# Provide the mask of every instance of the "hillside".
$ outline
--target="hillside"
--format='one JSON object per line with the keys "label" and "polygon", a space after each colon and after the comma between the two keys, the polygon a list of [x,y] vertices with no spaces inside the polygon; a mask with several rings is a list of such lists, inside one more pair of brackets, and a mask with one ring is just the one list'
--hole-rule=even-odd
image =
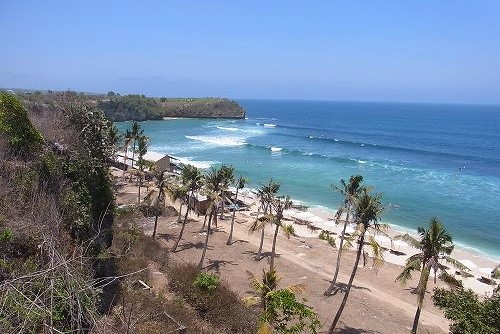
{"label": "hillside", "polygon": [[34,105],[39,108],[44,109],[67,97],[76,98],[82,102],[96,106],[104,112],[108,119],[112,121],[133,121],[157,120],[167,117],[208,118],[245,118],[245,111],[239,104],[226,98],[154,98],[143,95],[120,95],[110,91],[107,95],[99,94],[77,93],[72,91],[62,92],[43,92],[37,91],[33,92],[17,90],[15,94],[27,105]]}

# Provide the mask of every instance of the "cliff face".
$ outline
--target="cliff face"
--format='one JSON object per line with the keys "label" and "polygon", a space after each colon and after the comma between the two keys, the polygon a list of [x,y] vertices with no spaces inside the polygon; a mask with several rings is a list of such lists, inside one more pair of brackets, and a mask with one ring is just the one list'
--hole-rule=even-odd
{"label": "cliff face", "polygon": [[137,120],[137,121],[161,119],[165,117],[214,118],[245,118],[245,110],[235,102],[227,99],[213,98],[165,99],[167,98],[155,99],[137,95],[127,95],[105,99],[101,99],[97,102],[100,109],[104,111],[107,117],[113,121]]}

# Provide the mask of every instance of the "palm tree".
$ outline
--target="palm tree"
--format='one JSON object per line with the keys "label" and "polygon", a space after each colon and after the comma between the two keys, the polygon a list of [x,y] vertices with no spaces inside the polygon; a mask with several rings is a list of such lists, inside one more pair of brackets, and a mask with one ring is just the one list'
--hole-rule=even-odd
{"label": "palm tree", "polygon": [[161,171],[157,173],[156,177],[157,181],[156,186],[158,189],[158,194],[155,205],[155,218],[153,234],[153,239],[155,239],[157,230],[158,217],[162,212],[163,207],[164,209],[164,203],[162,202],[164,198],[164,193],[166,180],[164,176],[164,171]]}
{"label": "palm tree", "polygon": [[411,333],[416,333],[420,315],[425,295],[427,284],[431,271],[434,271],[435,278],[438,270],[442,270],[444,273],[445,266],[440,263],[442,259],[461,270],[470,270],[458,261],[449,256],[454,248],[451,235],[446,231],[441,223],[436,218],[432,218],[429,222],[429,228],[418,227],[418,232],[421,240],[417,240],[407,234],[397,237],[405,241],[413,247],[419,250],[420,252],[408,258],[405,267],[396,280],[404,284],[411,278],[412,271],[420,271],[420,277],[418,285],[415,291],[418,295],[417,299],[418,304],[413,323]]}
{"label": "palm tree", "polygon": [[182,225],[178,238],[173,246],[171,250],[175,251],[179,243],[182,238],[183,234],[187,221],[188,214],[190,209],[190,201],[193,196],[194,192],[201,186],[202,175],[201,171],[197,168],[193,166],[189,165],[183,165],[181,170],[182,182],[183,183],[182,188],[185,190],[180,190],[186,195],[187,199],[187,206]]}
{"label": "palm tree", "polygon": [[235,185],[234,183],[236,189],[235,200],[233,204],[233,212],[231,222],[230,233],[228,239],[226,243],[227,245],[231,245],[232,241],[232,237],[233,233],[235,216],[236,212],[236,205],[238,198],[238,194],[239,190],[244,188],[246,181],[246,179],[240,176],[235,182]]}
{"label": "palm tree", "polygon": [[260,261],[262,258],[262,253],[265,231],[266,224],[269,220],[265,216],[271,214],[271,204],[280,188],[280,184],[271,179],[267,184],[262,185],[257,191],[257,195],[260,201],[264,216],[257,218],[250,227],[250,233],[261,229],[261,236],[259,248],[258,252],[254,260]]}
{"label": "palm tree", "polygon": [[141,198],[141,192],[142,180],[144,172],[144,168],[147,164],[145,160],[144,161],[144,156],[147,152],[148,144],[148,137],[144,136],[140,136],[138,139],[138,155],[139,153],[138,164],[139,169],[138,176],[138,204],[140,204]]}
{"label": "palm tree", "polygon": [[340,265],[340,260],[344,242],[346,228],[349,222],[350,216],[353,206],[354,202],[361,192],[363,188],[361,184],[364,178],[360,175],[354,175],[349,178],[349,183],[346,184],[345,180],[341,178],[341,188],[334,185],[332,187],[342,195],[344,196],[344,200],[335,217],[335,219],[338,223],[344,211],[346,215],[342,231],[340,238],[340,244],[338,250],[336,262],[335,272],[331,283],[327,290],[323,294],[327,296],[331,295],[335,286],[339,271]]}
{"label": "palm tree", "polygon": [[224,219],[224,206],[226,197],[225,194],[227,191],[230,184],[234,182],[234,168],[231,166],[222,165],[220,169],[221,177],[222,177],[221,186],[221,207],[220,220]]}
{"label": "palm tree", "polygon": [[[381,203],[382,194],[378,193],[372,196],[369,189],[363,188],[361,192],[354,201],[354,221],[357,225],[357,239],[358,244],[357,249],[356,258],[350,278],[343,299],[334,319],[327,333],[332,334],[340,318],[347,301],[363,250],[365,239],[365,235],[368,229],[373,228],[380,231],[381,226],[379,223],[380,217],[384,209]],[[381,256],[381,249],[375,241],[374,246],[374,251],[375,257]]]}
{"label": "palm tree", "polygon": [[132,132],[128,129],[127,129],[124,135],[123,140],[124,140],[125,152],[124,161],[125,169],[123,173],[124,175],[127,168],[128,150],[129,146],[133,139]]}
{"label": "palm tree", "polygon": [[130,134],[132,138],[133,145],[132,154],[132,167],[133,167],[135,162],[136,144],[138,141],[141,136],[142,138],[143,133],[143,129],[142,131],[141,127],[137,121],[133,121],[131,129]]}
{"label": "palm tree", "polygon": [[273,242],[272,247],[270,263],[270,272],[274,271],[274,265],[275,255],[277,236],[280,228],[282,228],[284,232],[289,240],[291,234],[293,234],[293,227],[290,225],[284,225],[282,222],[283,215],[283,211],[288,209],[292,206],[292,202],[288,196],[284,197],[280,196],[275,201],[271,203],[273,207],[276,214],[275,214],[271,222],[275,224],[275,230],[273,238]]}
{"label": "palm tree", "polygon": [[197,268],[202,269],[205,256],[208,245],[211,229],[212,217],[215,222],[217,218],[217,207],[220,200],[221,189],[224,178],[224,172],[222,171],[222,167],[218,170],[213,167],[204,173],[204,188],[210,203],[210,210],[204,246],[201,258]]}

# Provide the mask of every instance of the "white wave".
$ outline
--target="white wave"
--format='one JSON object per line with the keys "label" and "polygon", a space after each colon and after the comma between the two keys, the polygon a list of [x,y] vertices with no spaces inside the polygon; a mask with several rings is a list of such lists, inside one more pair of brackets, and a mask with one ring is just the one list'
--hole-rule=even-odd
{"label": "white wave", "polygon": [[272,152],[278,152],[282,151],[282,148],[280,147],[272,147],[270,148]]}
{"label": "white wave", "polygon": [[361,147],[364,147],[366,145],[364,144],[360,144]]}
{"label": "white wave", "polygon": [[190,136],[186,135],[185,137],[189,139],[199,141],[210,144],[220,146],[241,146],[246,145],[246,142],[241,138],[236,137],[214,136]]}
{"label": "white wave", "polygon": [[336,142],[340,141],[338,139],[334,139],[335,143]]}
{"label": "white wave", "polygon": [[266,127],[276,127],[276,124],[266,123],[264,123],[263,126]]}
{"label": "white wave", "polygon": [[367,161],[361,160],[357,160],[358,163],[363,164],[367,163]]}
{"label": "white wave", "polygon": [[175,157],[180,163],[184,164],[188,164],[198,168],[205,169],[209,168],[213,165],[217,163],[216,161],[200,161],[192,160],[192,158],[190,157]]}
{"label": "white wave", "polygon": [[241,129],[234,127],[229,127],[217,126],[218,129],[229,131],[236,131],[241,130]]}

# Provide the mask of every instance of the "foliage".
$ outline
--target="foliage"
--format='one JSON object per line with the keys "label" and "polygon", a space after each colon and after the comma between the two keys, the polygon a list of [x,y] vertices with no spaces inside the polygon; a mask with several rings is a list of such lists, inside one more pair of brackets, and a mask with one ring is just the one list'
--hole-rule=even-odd
{"label": "foliage", "polygon": [[450,291],[443,289],[435,289],[432,297],[435,305],[444,310],[445,317],[451,321],[450,329],[450,333],[455,334],[473,334],[477,333],[488,334],[495,334],[500,332],[500,296],[491,297],[481,301],[475,293],[469,289],[466,290],[462,289],[455,291]]}
{"label": "foliage", "polygon": [[41,134],[33,125],[28,117],[27,111],[19,100],[13,95],[2,92],[0,92],[0,134],[5,134],[11,149],[16,153],[26,154],[40,148],[43,143],[43,138]]}
{"label": "foliage", "polygon": [[294,293],[288,289],[280,289],[282,290],[273,291],[267,294],[266,299],[266,307],[262,315],[262,320],[267,323],[271,324],[276,333],[283,334],[310,333],[316,333],[321,326],[316,313],[309,306],[297,301]]}
{"label": "foliage", "polygon": [[210,293],[214,291],[217,287],[219,283],[219,276],[204,272],[200,272],[196,277],[194,282],[193,284],[202,290],[206,291]]}
{"label": "foliage", "polygon": [[336,248],[336,242],[335,238],[331,236],[331,235],[328,231],[324,230],[322,230],[319,234],[318,238],[321,240],[323,240],[327,241],[330,246],[334,248]]}

